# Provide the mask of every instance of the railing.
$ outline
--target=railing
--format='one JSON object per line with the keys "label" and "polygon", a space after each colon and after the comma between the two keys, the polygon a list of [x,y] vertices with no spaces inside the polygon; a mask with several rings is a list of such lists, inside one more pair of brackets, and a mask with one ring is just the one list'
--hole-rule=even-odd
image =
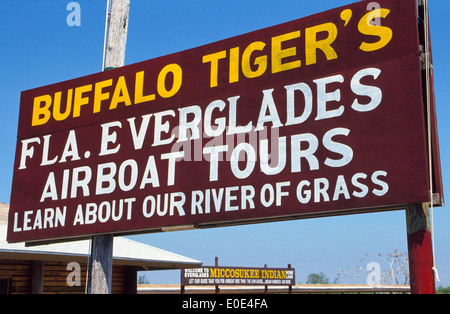
{"label": "railing", "polygon": [[[298,285],[292,286],[292,294],[360,294],[362,293],[367,294],[388,293],[392,294],[395,293],[410,294],[410,286],[388,285],[371,286],[365,285],[347,285],[336,284],[332,285]],[[138,294],[181,294],[181,286],[177,284],[167,284],[151,285],[138,285]],[[266,290],[264,286],[220,286],[220,294],[264,294]],[[187,294],[215,294],[215,286],[186,286],[184,292]],[[267,293],[285,294],[289,293],[289,286],[268,286]]]}

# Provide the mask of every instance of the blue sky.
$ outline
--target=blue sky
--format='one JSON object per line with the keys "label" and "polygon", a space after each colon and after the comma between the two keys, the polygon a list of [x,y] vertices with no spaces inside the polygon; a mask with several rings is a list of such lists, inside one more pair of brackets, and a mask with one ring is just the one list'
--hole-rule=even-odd
{"label": "blue sky", "polygon": [[[296,270],[297,281],[305,282],[308,274],[314,272],[323,272],[333,281],[337,276],[336,268],[346,268],[367,253],[389,253],[395,249],[407,251],[405,215],[403,211],[369,214],[202,230],[133,236],[133,239],[203,261],[205,265],[213,265],[215,256],[219,256],[219,264],[229,266],[255,266],[283,267],[290,263]],[[69,27],[66,22],[67,14],[66,5],[71,1],[61,0],[0,0],[0,11],[2,15],[2,25],[0,29],[0,123],[2,127],[0,138],[2,149],[0,153],[0,202],[9,203],[15,150],[20,95],[21,91],[94,73],[101,71],[106,0],[79,0],[81,11],[81,26]],[[131,0],[131,6],[126,56],[126,65],[172,53],[292,20],[354,2],[350,0],[329,0],[325,1],[309,0],[200,0],[192,1],[170,0],[161,1]],[[450,69],[448,54],[450,48],[448,19],[442,12],[450,12],[450,1],[430,0],[430,5],[438,120],[445,195],[449,198],[450,163],[448,159],[450,146],[450,110],[448,104],[450,90],[447,86]],[[447,207],[434,209],[436,261],[441,281],[438,285],[450,286],[450,213]],[[176,283],[179,279],[179,271],[165,272],[150,272],[146,275],[151,283]],[[340,278],[341,283],[356,282],[349,278]]]}

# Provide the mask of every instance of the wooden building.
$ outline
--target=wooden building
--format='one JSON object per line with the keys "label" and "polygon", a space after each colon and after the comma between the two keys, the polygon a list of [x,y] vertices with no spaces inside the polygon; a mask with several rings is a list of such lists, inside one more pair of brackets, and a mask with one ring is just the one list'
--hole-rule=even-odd
{"label": "wooden building", "polygon": [[[6,242],[7,224],[7,213],[9,208],[6,204],[0,203],[0,293],[17,294],[43,293],[48,294],[78,294],[85,293],[90,247],[90,241],[86,240],[28,247],[21,243],[10,244]],[[112,294],[137,293],[137,272],[148,270],[161,270],[199,267],[202,262],[121,237],[115,237],[113,251],[113,267]]]}

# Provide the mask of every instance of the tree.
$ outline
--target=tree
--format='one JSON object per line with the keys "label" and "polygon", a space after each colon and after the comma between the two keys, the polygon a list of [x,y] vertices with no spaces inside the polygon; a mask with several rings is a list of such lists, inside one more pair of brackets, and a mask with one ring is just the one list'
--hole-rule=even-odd
{"label": "tree", "polygon": [[150,283],[146,275],[139,275],[138,278],[137,284],[148,284]]}
{"label": "tree", "polygon": [[309,274],[307,278],[306,284],[329,284],[329,280],[327,276],[322,272],[318,273],[320,274],[313,273]]}
{"label": "tree", "polygon": [[450,294],[450,287],[443,287],[442,285],[440,286],[439,286],[437,290],[437,294]]}
{"label": "tree", "polygon": [[[355,278],[365,278],[367,283],[378,281],[378,284],[389,285],[409,285],[409,263],[407,254],[396,249],[394,249],[393,253],[379,253],[375,256],[369,253],[368,253],[363,257],[357,259],[357,264],[349,266],[347,270],[338,269],[338,274]],[[380,266],[376,269],[371,265],[377,265]],[[379,280],[373,280],[372,276],[377,278]],[[380,272],[377,274],[373,273]]]}

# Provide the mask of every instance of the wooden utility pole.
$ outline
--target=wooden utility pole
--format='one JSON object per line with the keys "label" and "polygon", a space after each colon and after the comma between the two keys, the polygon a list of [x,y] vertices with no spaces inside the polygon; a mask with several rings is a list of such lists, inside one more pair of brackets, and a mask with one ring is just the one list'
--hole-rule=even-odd
{"label": "wooden utility pole", "polygon": [[[105,30],[105,43],[103,61],[103,71],[123,66],[125,61],[125,55],[129,14],[130,0],[107,0],[107,18]],[[93,294],[110,294],[112,289],[113,235],[100,235],[92,237],[91,244],[91,251],[89,277],[88,288],[88,293]]]}
{"label": "wooden utility pole", "polygon": [[105,38],[104,60],[103,67],[104,71],[109,69],[123,66],[125,61],[125,56],[128,24],[130,0],[108,0],[108,9],[110,11],[106,25]]}

